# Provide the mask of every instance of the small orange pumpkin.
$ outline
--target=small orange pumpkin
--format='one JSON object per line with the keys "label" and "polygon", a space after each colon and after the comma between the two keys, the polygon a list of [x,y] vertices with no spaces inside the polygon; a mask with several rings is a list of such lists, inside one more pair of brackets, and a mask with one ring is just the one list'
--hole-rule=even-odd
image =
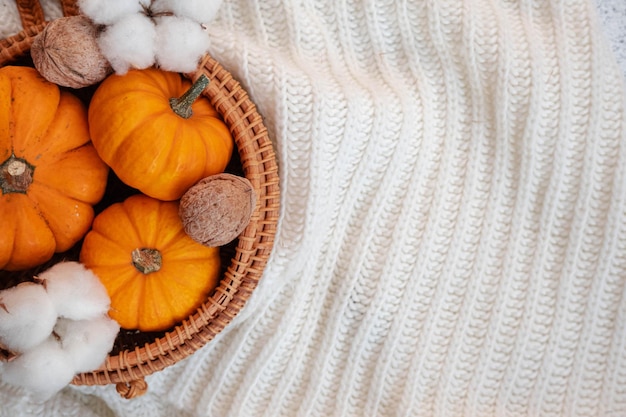
{"label": "small orange pumpkin", "polygon": [[220,265],[219,248],[205,246],[194,241],[185,233],[178,212],[178,201],[165,202],[138,193],[119,203],[114,203],[95,217],[92,228],[85,237],[80,254],[80,261],[98,276],[107,290],[111,299],[110,316],[126,329],[137,329],[143,331],[157,331],[167,329],[186,318],[202,304],[219,281]]}
{"label": "small orange pumpkin", "polygon": [[78,98],[47,81],[31,67],[8,66],[0,69],[0,204],[0,269],[11,270],[23,270],[39,265],[50,259],[54,253],[66,251],[84,236],[91,224],[94,214],[92,206],[102,198],[106,187],[108,168],[98,156],[90,142],[86,109]]}
{"label": "small orange pumpkin", "polygon": [[209,80],[203,74],[194,85],[177,73],[150,68],[142,70],[132,70],[124,75],[113,75],[104,80],[94,94],[89,107],[89,124],[93,143],[100,156],[113,170],[122,181],[152,197],[163,200],[179,199],[188,188],[202,178],[224,171],[231,157],[234,144],[229,130],[207,98],[201,95]]}

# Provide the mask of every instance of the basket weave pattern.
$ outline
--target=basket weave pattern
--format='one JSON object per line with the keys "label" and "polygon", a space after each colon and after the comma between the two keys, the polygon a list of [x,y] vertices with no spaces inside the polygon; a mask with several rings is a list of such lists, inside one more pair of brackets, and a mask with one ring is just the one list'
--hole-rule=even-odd
{"label": "basket weave pattern", "polygon": [[[203,93],[211,102],[223,118],[233,136],[244,176],[250,181],[257,195],[257,205],[250,222],[237,240],[233,255],[216,290],[196,312],[170,331],[147,342],[139,342],[134,346],[109,355],[104,365],[96,371],[77,375],[72,382],[76,385],[99,385],[116,384],[118,392],[126,398],[132,398],[145,392],[147,388],[144,377],[174,364],[192,354],[211,340],[228,325],[243,307],[257,285],[272,249],[279,212],[279,188],[278,169],[273,148],[261,116],[245,91],[229,72],[210,56],[206,56],[196,73],[185,75],[193,80],[204,73],[211,81]],[[34,39],[46,25],[40,2],[36,1],[17,1],[23,27],[21,32],[7,39],[0,40],[0,67],[28,54]],[[61,0],[62,10],[67,17],[79,13],[74,0]]]}

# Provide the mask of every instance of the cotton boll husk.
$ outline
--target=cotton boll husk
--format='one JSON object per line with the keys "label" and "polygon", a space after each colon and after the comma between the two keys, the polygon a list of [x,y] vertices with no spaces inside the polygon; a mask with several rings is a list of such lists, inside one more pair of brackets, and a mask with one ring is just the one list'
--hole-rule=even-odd
{"label": "cotton boll husk", "polygon": [[158,17],[156,27],[157,40],[156,55],[156,60],[161,69],[168,71],[179,72],[191,72],[197,69],[200,60],[207,51],[209,46],[209,37],[201,25],[188,18],[174,16]]}
{"label": "cotton boll husk", "polygon": [[107,316],[103,316],[90,320],[79,320],[59,319],[54,329],[55,333],[59,336],[63,350],[70,354],[75,371],[79,373],[93,371],[103,364],[108,354],[111,350],[120,328],[119,324]]}
{"label": "cotton boll husk", "polygon": [[45,341],[17,357],[12,361],[5,364],[1,376],[4,382],[15,386],[22,387],[34,394],[38,400],[47,400],[70,383],[75,375],[75,371],[69,354],[62,349],[60,343],[51,335]]}
{"label": "cotton boll husk", "polygon": [[155,62],[156,33],[155,26],[150,18],[142,14],[131,14],[123,17],[118,21],[107,27],[100,35],[98,39],[98,45],[102,53],[107,59],[116,73],[123,76],[130,69],[144,69],[152,66]]}
{"label": "cotton boll husk", "polygon": [[24,352],[39,344],[50,336],[57,319],[57,312],[53,303],[43,286],[29,282],[20,284],[0,292],[0,343],[7,349],[16,353]]}
{"label": "cotton boll husk", "polygon": [[96,318],[107,313],[110,307],[110,299],[104,286],[96,275],[78,262],[62,262],[56,264],[38,275],[37,279],[43,284],[56,309],[58,316],[78,320]]}
{"label": "cotton boll husk", "polygon": [[222,0],[155,0],[151,7],[153,13],[173,12],[177,16],[190,18],[199,23],[208,23],[214,19],[223,2]]}
{"label": "cotton boll husk", "polygon": [[92,19],[95,23],[107,25],[113,24],[124,16],[138,13],[143,10],[142,3],[138,0],[79,0],[77,4],[82,13]]}

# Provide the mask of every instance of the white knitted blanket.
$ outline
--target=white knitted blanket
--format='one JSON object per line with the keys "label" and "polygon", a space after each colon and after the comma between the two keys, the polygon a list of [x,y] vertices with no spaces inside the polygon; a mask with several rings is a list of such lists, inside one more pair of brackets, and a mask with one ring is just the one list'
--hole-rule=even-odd
{"label": "white knitted blanket", "polygon": [[[160,417],[397,416],[563,416],[626,417],[626,129],[624,80],[600,28],[592,0],[226,0],[210,30],[212,54],[241,81],[264,116],[279,158],[282,193],[282,210],[275,248],[258,290],[231,328],[193,356],[148,378],[149,393],[130,401],[121,399],[112,387],[69,387],[46,404],[33,403],[16,388],[0,388],[0,416]],[[11,2],[2,1],[0,13],[11,15]],[[13,20],[2,18],[9,34]]]}

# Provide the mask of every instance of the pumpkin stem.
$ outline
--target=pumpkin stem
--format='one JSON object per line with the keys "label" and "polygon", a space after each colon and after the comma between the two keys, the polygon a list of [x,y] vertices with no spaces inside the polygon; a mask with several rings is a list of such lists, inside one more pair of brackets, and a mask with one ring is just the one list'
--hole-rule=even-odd
{"label": "pumpkin stem", "polygon": [[3,194],[14,193],[25,193],[30,185],[33,181],[34,166],[30,165],[27,161],[12,154],[11,156],[0,165],[0,186]]}
{"label": "pumpkin stem", "polygon": [[131,255],[133,266],[139,271],[144,274],[149,274],[157,271],[161,269],[162,263],[162,256],[160,252],[156,249],[148,248],[137,248],[132,251]]}
{"label": "pumpkin stem", "polygon": [[170,98],[170,108],[179,116],[186,119],[190,118],[193,114],[192,109],[192,105],[205,89],[209,83],[209,78],[203,73],[182,96],[178,98]]}

